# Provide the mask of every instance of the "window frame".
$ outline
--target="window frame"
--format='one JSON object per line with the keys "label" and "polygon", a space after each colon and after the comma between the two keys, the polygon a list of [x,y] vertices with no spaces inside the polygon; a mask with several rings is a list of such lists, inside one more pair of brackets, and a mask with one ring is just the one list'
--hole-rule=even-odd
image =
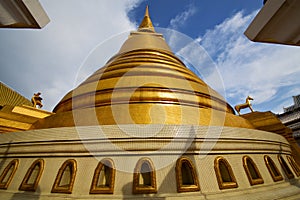
{"label": "window frame", "polygon": [[[177,188],[177,192],[181,193],[182,192],[189,192],[200,191],[200,187],[197,174],[196,169],[193,163],[190,158],[186,157],[181,157],[177,159],[175,173],[176,171],[176,178]],[[182,166],[184,162],[187,163],[188,166],[191,171],[192,176],[194,184],[195,185],[183,185],[182,179],[183,181],[182,174]]]}
{"label": "window frame", "polygon": [[[93,177],[92,182],[90,189],[90,194],[113,194],[114,190],[115,180],[115,166],[113,160],[109,158],[105,158],[100,161],[95,169]],[[109,167],[111,170],[109,185],[110,186],[104,187],[98,187],[97,185],[101,171],[102,171],[103,167]]]}
{"label": "window frame", "polygon": [[[265,154],[264,159],[265,163],[272,178],[274,182],[280,181],[283,180],[282,174],[281,174],[276,165],[270,156],[266,155]],[[273,166],[276,171],[279,175],[277,177],[274,173],[270,165],[271,162]]]}
{"label": "window frame", "polygon": [[[9,162],[9,163],[2,172],[0,176],[0,189],[7,189],[9,186],[14,176],[19,165],[19,161],[18,159],[14,159]],[[6,182],[3,182],[3,180],[7,177],[9,170],[10,172],[11,167],[14,167],[13,170],[9,176]]]}
{"label": "window frame", "polygon": [[[56,178],[52,187],[51,193],[62,193],[71,194],[73,189],[74,184],[77,171],[77,163],[75,159],[68,159],[63,163],[58,171]],[[69,168],[72,170],[70,175],[71,175],[70,179],[70,183],[68,187],[64,186],[59,186],[60,183],[63,176],[64,171],[65,171],[68,166],[72,166]]]}
{"label": "window frame", "polygon": [[[43,159],[36,159],[31,165],[27,171],[25,176],[22,181],[21,185],[19,186],[19,190],[24,191],[32,191],[32,192],[36,191],[37,187],[43,172],[44,168],[44,163],[45,163]],[[33,171],[38,164],[40,168],[38,173],[33,184],[28,184],[27,182],[31,176],[33,172]]]}
{"label": "window frame", "polygon": [[[264,183],[264,181],[259,170],[258,170],[257,166],[252,159],[248,156],[243,156],[243,165],[244,169],[249,181],[251,186],[253,185],[262,184]],[[256,175],[257,173],[258,178],[254,179],[253,178],[251,175],[251,173],[249,169],[247,161],[249,161],[253,167],[255,171]]]}
{"label": "window frame", "polygon": [[291,155],[287,155],[286,158],[287,156],[288,161],[292,167],[294,172],[298,178],[300,175],[300,168],[298,164]]}
{"label": "window frame", "polygon": [[[284,159],[282,155],[279,155],[277,156],[280,164],[283,169],[283,170],[288,178],[289,179],[295,178],[294,177],[294,175],[292,171],[289,167],[287,163]],[[289,172],[290,170],[290,174]]]}
{"label": "window frame", "polygon": [[[219,189],[223,189],[236,188],[238,187],[238,184],[235,177],[232,169],[228,161],[224,157],[220,156],[219,156],[215,158],[214,163],[214,167],[217,179],[218,185],[219,185]],[[222,174],[220,170],[220,162],[222,162],[224,163],[226,168],[228,171],[230,177],[232,181],[230,182],[224,182],[222,176]]]}
{"label": "window frame", "polygon": [[[144,194],[157,193],[156,174],[155,168],[153,163],[150,158],[149,158],[143,157],[145,158],[140,158],[137,162],[137,163],[134,169],[133,178],[133,184],[132,193],[135,194]],[[147,163],[150,169],[150,174],[151,186],[143,186],[139,185],[139,181],[141,173],[141,169],[142,165],[146,162]]]}

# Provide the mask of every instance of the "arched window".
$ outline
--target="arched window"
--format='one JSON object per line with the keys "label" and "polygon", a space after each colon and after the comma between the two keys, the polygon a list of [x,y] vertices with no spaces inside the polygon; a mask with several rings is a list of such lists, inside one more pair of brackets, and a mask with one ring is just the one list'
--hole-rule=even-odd
{"label": "arched window", "polygon": [[37,187],[43,171],[44,167],[44,161],[43,159],[39,159],[35,161],[34,161],[28,170],[19,188],[19,190],[28,191],[35,191]]}
{"label": "arched window", "polygon": [[51,191],[53,193],[66,193],[71,194],[72,192],[73,187],[75,179],[77,169],[77,165],[76,160],[72,159],[68,159],[70,160],[65,161],[61,167],[60,168],[57,175]]}
{"label": "arched window", "polygon": [[0,177],[0,189],[7,189],[18,167],[19,161],[18,159],[15,159],[11,161],[6,167],[3,171]]}
{"label": "arched window", "polygon": [[234,188],[238,187],[238,185],[234,175],[232,169],[230,165],[226,159],[222,157],[217,157],[214,162],[214,167],[217,178],[218,184],[220,189]]}
{"label": "arched window", "polygon": [[252,159],[248,156],[244,156],[243,159],[243,164],[246,174],[251,185],[261,184],[264,183],[264,182],[260,173],[256,165]]}
{"label": "arched window", "polygon": [[149,158],[141,158],[137,163],[134,170],[133,181],[133,193],[136,194],[140,194],[157,193],[156,178],[156,174],[154,166],[152,162]]}
{"label": "arched window", "polygon": [[199,182],[198,184],[198,179],[194,165],[193,165],[191,160],[187,157],[182,157],[178,159],[176,163],[176,174],[177,188],[177,192],[186,192],[199,191],[200,189]]}
{"label": "arched window", "polygon": [[298,164],[296,162],[293,157],[289,156],[287,156],[287,158],[295,173],[298,178],[300,175],[300,168]]}
{"label": "arched window", "polygon": [[113,162],[111,159],[105,158],[107,159],[102,159],[98,164],[95,170],[93,178],[92,183],[90,190],[90,194],[113,194],[114,189],[115,175],[115,167]]}
{"label": "arched window", "polygon": [[278,155],[278,159],[281,165],[281,166],[283,169],[285,173],[289,179],[294,178],[294,176],[292,172],[284,159],[281,155]]}
{"label": "arched window", "polygon": [[274,162],[269,156],[265,155],[264,157],[265,163],[272,177],[274,182],[278,181],[283,180],[283,178],[281,174],[276,166]]}

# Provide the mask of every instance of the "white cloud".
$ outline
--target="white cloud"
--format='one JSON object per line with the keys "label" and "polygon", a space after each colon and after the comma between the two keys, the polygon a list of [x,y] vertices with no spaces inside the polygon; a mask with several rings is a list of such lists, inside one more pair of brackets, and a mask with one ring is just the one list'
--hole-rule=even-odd
{"label": "white cloud", "polygon": [[[189,18],[195,14],[196,14],[197,10],[195,6],[192,5],[194,4],[189,4],[185,9],[184,11],[178,14],[173,18],[170,21],[168,28],[164,29],[164,28],[161,29],[157,28],[157,32],[163,33],[164,37],[171,48],[173,52],[180,54],[179,51],[183,51],[182,48],[184,48],[187,44],[191,44],[195,42],[190,38],[184,34],[178,31],[179,28],[184,25]],[[183,57],[185,57],[184,53],[183,52]]]}
{"label": "white cloud", "polygon": [[[255,100],[253,101],[254,107],[269,110],[273,110],[278,113],[278,105],[282,106],[282,103],[292,96],[298,93],[292,94],[288,91],[292,89],[295,93],[300,91],[293,88],[299,88],[300,84],[300,56],[298,47],[270,44],[255,43],[248,40],[243,33],[250,22],[256,14],[257,11],[249,15],[244,15],[242,11],[227,19],[222,23],[218,25],[212,30],[207,31],[205,35],[201,38],[201,44],[213,59],[218,67],[218,73],[222,75],[227,98],[232,105],[243,102],[247,95],[253,96]],[[217,90],[224,87],[215,83],[216,71],[205,74],[207,83]],[[281,99],[280,103],[277,99]]]}
{"label": "white cloud", "polygon": [[[50,18],[50,23],[41,30],[25,30],[5,29],[1,30],[0,35],[1,50],[0,61],[1,71],[0,80],[30,99],[34,92],[40,91],[44,100],[45,109],[52,110],[53,108],[66,93],[75,87],[75,82],[81,65],[92,49],[112,36],[128,30],[134,30],[136,25],[129,20],[127,16],[127,12],[139,4],[139,0],[117,0],[113,1],[109,0],[91,0],[87,1],[75,0],[62,0],[58,1],[48,0],[41,0],[40,2]],[[105,55],[114,55],[122,43],[120,40],[124,41],[126,37],[117,40],[117,42],[113,40],[111,44],[106,46]],[[103,66],[108,58],[99,54],[100,62],[92,67],[83,71],[88,74]]]}
{"label": "white cloud", "polygon": [[179,13],[179,14],[174,17],[176,18],[171,19],[170,22],[170,28],[174,29],[178,29],[178,27],[179,27],[185,24],[185,23],[189,18],[195,14],[197,10],[196,7],[195,7],[191,4],[189,4],[186,10],[181,13]]}

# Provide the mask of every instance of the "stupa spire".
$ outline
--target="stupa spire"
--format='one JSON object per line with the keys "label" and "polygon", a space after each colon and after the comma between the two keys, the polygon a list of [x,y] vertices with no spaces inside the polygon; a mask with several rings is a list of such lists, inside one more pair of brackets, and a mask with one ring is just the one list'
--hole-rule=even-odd
{"label": "stupa spire", "polygon": [[149,8],[147,4],[144,17],[138,29],[138,31],[148,31],[155,32],[155,30],[153,26],[152,22],[150,18],[149,12]]}

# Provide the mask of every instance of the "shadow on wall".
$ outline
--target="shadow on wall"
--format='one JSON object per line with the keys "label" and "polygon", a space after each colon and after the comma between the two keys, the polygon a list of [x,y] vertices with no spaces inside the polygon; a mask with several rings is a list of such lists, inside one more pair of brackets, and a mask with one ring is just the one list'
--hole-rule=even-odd
{"label": "shadow on wall", "polygon": [[[127,183],[127,184],[123,186],[122,190],[123,198],[124,200],[129,199],[133,199],[132,194],[132,188],[133,182],[131,182]],[[166,198],[164,197],[155,197],[156,194],[136,194],[134,199],[144,199],[142,200],[146,199],[157,200],[162,200]]]}
{"label": "shadow on wall", "polygon": [[41,192],[40,187],[38,186],[35,192],[24,191],[16,193],[12,196],[11,200],[22,200],[26,199],[27,200],[36,200],[40,199],[40,195],[39,195]]}

